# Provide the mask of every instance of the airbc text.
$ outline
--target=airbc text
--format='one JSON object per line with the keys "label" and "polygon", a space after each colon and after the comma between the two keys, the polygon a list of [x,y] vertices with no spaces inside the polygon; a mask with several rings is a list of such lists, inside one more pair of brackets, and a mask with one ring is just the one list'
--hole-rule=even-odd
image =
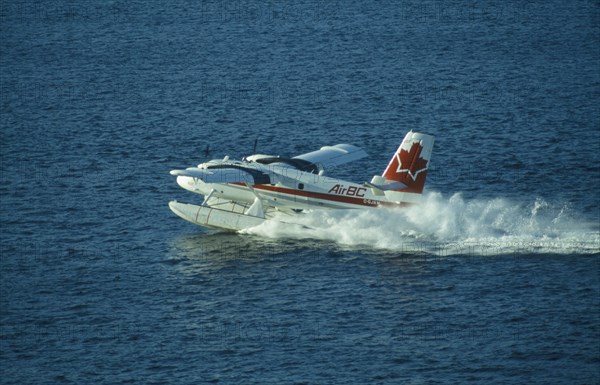
{"label": "airbc text", "polygon": [[331,188],[328,192],[329,193],[333,193],[339,195],[353,196],[360,197],[364,197],[364,194],[367,188],[352,186],[348,186],[348,187],[342,184],[337,184]]}

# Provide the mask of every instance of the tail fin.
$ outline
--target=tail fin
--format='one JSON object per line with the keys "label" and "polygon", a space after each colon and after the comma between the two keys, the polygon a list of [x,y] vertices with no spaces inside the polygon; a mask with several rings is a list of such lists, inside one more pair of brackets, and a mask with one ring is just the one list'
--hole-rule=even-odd
{"label": "tail fin", "polygon": [[[406,135],[401,144],[386,168],[382,176],[375,176],[371,183],[378,185],[389,185],[395,191],[421,194],[423,190],[433,146],[434,141],[434,137],[430,135],[410,131]],[[401,184],[395,183],[400,182]]]}

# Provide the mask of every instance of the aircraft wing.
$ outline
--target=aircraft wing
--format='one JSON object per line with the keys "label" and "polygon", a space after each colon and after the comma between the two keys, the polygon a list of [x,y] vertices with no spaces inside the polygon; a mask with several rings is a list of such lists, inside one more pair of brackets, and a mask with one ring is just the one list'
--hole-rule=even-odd
{"label": "aircraft wing", "polygon": [[369,155],[364,150],[356,146],[348,144],[338,144],[334,146],[324,146],[319,150],[297,156],[292,159],[301,159],[318,165],[324,169],[361,159]]}
{"label": "aircraft wing", "polygon": [[254,169],[246,168],[241,166],[225,165],[204,169],[193,167],[182,170],[172,170],[169,174],[176,176],[187,176],[201,179],[204,183],[238,183],[261,184],[270,184],[270,179],[269,175]]}

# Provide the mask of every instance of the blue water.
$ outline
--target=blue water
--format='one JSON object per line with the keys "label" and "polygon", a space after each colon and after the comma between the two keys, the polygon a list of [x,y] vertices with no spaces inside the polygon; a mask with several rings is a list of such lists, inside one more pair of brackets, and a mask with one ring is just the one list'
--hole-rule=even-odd
{"label": "blue water", "polygon": [[[217,383],[222,384],[600,384],[600,101],[600,6],[595,1],[377,1],[301,1],[161,2],[89,1],[1,1],[0,6],[0,198],[0,383],[9,384]],[[408,129],[432,133],[437,137],[423,205],[405,210],[314,214],[303,219],[312,226],[306,229],[263,226],[243,234],[217,233],[184,222],[169,211],[167,201],[199,202],[201,198],[179,188],[168,171],[228,155],[236,159],[250,153],[257,137],[259,153],[295,155],[329,144],[350,143],[363,147],[371,157],[330,173],[360,183],[381,172]]]}

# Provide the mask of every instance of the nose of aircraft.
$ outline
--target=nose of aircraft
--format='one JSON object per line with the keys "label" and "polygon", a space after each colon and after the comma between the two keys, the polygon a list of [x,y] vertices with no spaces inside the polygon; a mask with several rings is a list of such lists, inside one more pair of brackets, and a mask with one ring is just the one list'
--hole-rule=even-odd
{"label": "nose of aircraft", "polygon": [[193,177],[185,176],[178,176],[176,181],[179,186],[189,191],[195,192],[196,188],[196,184]]}

